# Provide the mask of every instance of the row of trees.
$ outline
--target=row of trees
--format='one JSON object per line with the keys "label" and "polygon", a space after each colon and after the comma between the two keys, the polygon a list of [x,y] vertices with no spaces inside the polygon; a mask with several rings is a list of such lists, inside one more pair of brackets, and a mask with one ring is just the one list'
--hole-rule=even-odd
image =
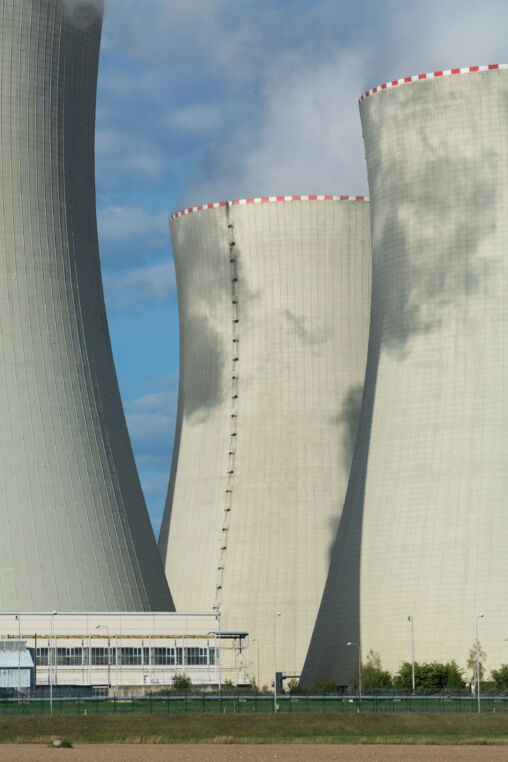
{"label": "row of trees", "polygon": [[[460,668],[455,661],[444,663],[435,662],[425,663],[415,662],[415,692],[419,695],[464,695],[476,692],[476,668],[477,654],[482,695],[508,695],[508,664],[503,664],[486,678],[485,673],[486,654],[479,643],[474,643],[467,660],[465,669]],[[397,673],[392,675],[388,670],[383,669],[379,654],[371,650],[362,664],[362,695],[412,694],[412,662],[403,662]],[[154,694],[161,695],[202,693],[201,687],[194,687],[190,678],[183,674],[174,674],[172,686],[154,690]],[[337,694],[336,683],[319,682],[311,687],[301,687],[297,680],[290,680],[285,687],[285,692],[292,694]],[[265,685],[260,689],[253,680],[250,685],[239,688],[227,680],[222,683],[222,693],[226,695],[247,694],[271,694],[271,689]],[[358,690],[358,675],[356,670],[350,686],[352,693]]]}
{"label": "row of trees", "polygon": [[[482,695],[508,695],[508,664],[503,664],[497,669],[492,670],[487,680],[485,673],[486,655],[480,644],[475,643],[468,656],[466,669],[460,668],[455,661],[444,663],[435,662],[423,663],[415,662],[414,668],[415,676],[415,693],[421,695],[436,695],[440,694],[457,695],[476,692],[476,674],[477,648],[481,691]],[[403,662],[397,673],[392,675],[389,671],[382,669],[380,655],[371,650],[362,665],[362,695],[396,694],[412,694],[412,662]],[[335,693],[337,689],[333,683],[319,683],[312,687],[311,691],[303,691],[296,683],[292,683],[289,687],[291,693],[304,692]],[[353,692],[358,690],[358,677],[356,673],[351,684]]]}

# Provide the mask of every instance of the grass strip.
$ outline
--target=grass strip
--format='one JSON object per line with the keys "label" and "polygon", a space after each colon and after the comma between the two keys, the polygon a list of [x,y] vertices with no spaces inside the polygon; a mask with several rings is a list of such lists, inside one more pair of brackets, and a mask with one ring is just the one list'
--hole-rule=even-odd
{"label": "grass strip", "polygon": [[56,738],[67,738],[72,744],[95,743],[165,744],[172,743],[255,743],[260,744],[295,743],[428,744],[467,744],[476,745],[497,744],[508,745],[508,717],[497,715],[355,715],[313,715],[304,714],[287,716],[205,716],[81,716],[46,718],[0,718],[0,743],[50,743]]}

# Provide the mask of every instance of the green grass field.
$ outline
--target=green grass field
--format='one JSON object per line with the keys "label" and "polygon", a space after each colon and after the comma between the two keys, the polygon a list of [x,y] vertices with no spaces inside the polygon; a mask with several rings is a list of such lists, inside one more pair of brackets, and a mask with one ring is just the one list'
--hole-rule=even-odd
{"label": "green grass field", "polygon": [[49,743],[55,738],[63,738],[74,743],[331,743],[464,744],[508,744],[508,717],[493,715],[365,715],[223,716],[212,715],[192,716],[84,716],[44,718],[0,718],[0,743]]}

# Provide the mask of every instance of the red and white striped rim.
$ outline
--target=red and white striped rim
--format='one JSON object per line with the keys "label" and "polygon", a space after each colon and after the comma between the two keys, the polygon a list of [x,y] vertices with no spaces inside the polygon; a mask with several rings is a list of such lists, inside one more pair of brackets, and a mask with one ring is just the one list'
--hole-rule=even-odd
{"label": "red and white striped rim", "polygon": [[492,64],[483,66],[475,66],[437,71],[416,75],[406,77],[382,84],[364,93],[360,98],[360,103],[369,97],[379,92],[401,85],[419,81],[461,74],[465,74],[495,70],[504,70],[508,69],[508,64]]}
{"label": "red and white striped rim", "polygon": [[292,195],[288,196],[277,196],[250,198],[219,202],[200,205],[185,209],[175,213],[170,218],[170,222],[178,218],[195,212],[229,206],[244,205],[263,203],[268,203],[290,201],[321,201],[325,200],[340,201],[369,201],[368,197],[364,196],[351,196],[343,195],[339,196],[333,195]]}

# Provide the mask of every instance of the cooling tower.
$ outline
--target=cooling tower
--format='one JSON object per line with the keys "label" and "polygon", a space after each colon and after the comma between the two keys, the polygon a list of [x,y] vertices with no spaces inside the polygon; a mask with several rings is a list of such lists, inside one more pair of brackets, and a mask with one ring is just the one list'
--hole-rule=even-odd
{"label": "cooling tower", "polygon": [[128,437],[113,362],[104,305],[97,242],[94,178],[94,132],[96,87],[102,11],[97,2],[50,0],[0,0],[0,341],[0,611],[168,610],[172,603],[145,506]]}
{"label": "cooling tower", "polygon": [[159,543],[177,608],[220,611],[222,630],[244,629],[251,634],[251,674],[261,685],[273,682],[273,619],[279,610],[277,668],[286,674],[300,675],[325,581],[331,548],[343,504],[361,400],[367,350],[371,276],[369,208],[363,197],[295,196],[243,200],[198,207],[173,216],[170,224],[176,265],[181,332],[179,409],[171,480]]}
{"label": "cooling tower", "polygon": [[371,649],[379,653],[384,667],[397,672],[401,661],[411,661],[410,615],[413,619],[416,661],[456,661],[464,667],[473,642],[475,623],[479,623],[479,638],[491,665],[508,660],[505,639],[508,634],[508,407],[508,170],[508,67],[489,66],[445,71],[403,79],[378,87],[363,96],[360,107],[365,141],[370,191],[373,248],[372,320],[363,404],[349,486],[326,587],[303,676],[305,684],[325,677],[343,685],[350,683],[357,663],[357,649],[345,646],[349,640],[360,644],[364,655]]}

